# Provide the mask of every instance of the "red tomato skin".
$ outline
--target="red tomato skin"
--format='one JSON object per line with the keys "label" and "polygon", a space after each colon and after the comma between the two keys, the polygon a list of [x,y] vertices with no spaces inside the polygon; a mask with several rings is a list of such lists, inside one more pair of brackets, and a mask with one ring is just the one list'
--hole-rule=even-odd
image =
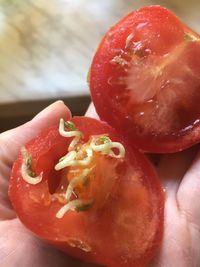
{"label": "red tomato skin", "polygon": [[[43,181],[37,185],[32,185],[28,184],[22,179],[20,170],[22,162],[21,154],[13,165],[9,190],[9,195],[14,208],[19,218],[23,224],[41,238],[70,255],[83,260],[111,267],[124,267],[145,266],[156,253],[162,240],[163,230],[164,196],[156,174],[154,170],[143,154],[134,149],[110,127],[105,123],[93,119],[87,118],[75,117],[73,120],[75,124],[84,134],[84,139],[87,140],[89,135],[93,134],[97,135],[107,133],[111,136],[112,140],[119,140],[126,146],[126,158],[128,166],[132,166],[135,170],[135,187],[132,188],[130,194],[126,190],[134,180],[127,175],[121,177],[114,187],[112,195],[105,208],[95,214],[93,209],[81,213],[70,212],[61,219],[57,219],[55,215],[62,206],[58,201],[52,201],[48,186],[49,175],[59,178],[52,170],[57,160],[65,154],[70,141],[66,138],[61,137],[58,132],[57,128],[53,127],[44,131],[35,139],[29,142],[25,147],[31,152],[33,159],[33,169],[38,173],[44,171]],[[115,207],[115,197],[117,207],[121,210],[120,214],[124,214],[124,207],[129,219],[130,210],[139,218],[143,218],[140,209],[144,210],[151,217],[142,220],[141,230],[132,228],[135,233],[146,231],[146,224],[149,225],[149,231],[152,230],[154,234],[150,245],[145,247],[143,253],[137,258],[126,259],[123,251],[112,253],[119,239],[122,243],[124,238],[130,235],[129,231],[123,235],[112,223],[113,218],[118,221],[118,214]],[[122,235],[120,238],[111,236],[114,229],[118,235]],[[139,254],[142,244],[138,243],[137,249]],[[124,188],[125,191],[119,192],[119,188]],[[141,174],[141,178],[137,176],[137,172]],[[134,203],[131,203],[130,199],[134,199]],[[136,200],[141,198],[141,203]],[[146,234],[149,235],[147,230]]]}
{"label": "red tomato skin", "polygon": [[[147,23],[148,27],[136,34],[136,40],[142,40],[147,46],[153,56],[161,58],[171,51],[182,42],[186,35],[199,39],[198,35],[177,19],[177,17],[168,10],[159,6],[147,6],[131,13],[122,19],[113,27],[108,31],[102,40],[93,59],[90,70],[89,81],[92,98],[99,117],[133,142],[138,149],[144,152],[157,153],[170,153],[180,151],[189,147],[199,142],[200,138],[200,116],[197,105],[190,115],[194,120],[188,120],[184,127],[176,129],[176,127],[168,132],[160,133],[149,125],[149,130],[145,133],[144,129],[137,125],[130,114],[139,107],[128,105],[129,97],[123,97],[124,86],[118,78],[124,75],[125,71],[109,63],[114,59],[115,55],[125,52],[125,41],[132,31],[133,27]],[[199,60],[200,54],[200,45],[192,44],[192,50],[195,54],[191,60],[188,56],[188,64],[191,64],[192,70],[196,72],[197,67],[199,74],[200,68],[200,64]],[[199,93],[196,97],[192,95],[189,101],[197,103],[200,98]],[[160,126],[164,125],[168,122],[160,120]],[[180,114],[180,121],[184,119],[185,114]],[[122,64],[126,68],[126,61],[119,63]],[[186,109],[184,113],[188,114],[191,112]],[[153,30],[151,30],[151,22],[153,26]],[[145,79],[141,75],[140,80]],[[148,118],[150,122],[153,116]],[[144,57],[148,56],[148,52],[144,52],[147,53]],[[130,113],[126,112],[130,108]],[[188,87],[191,85],[188,82]]]}

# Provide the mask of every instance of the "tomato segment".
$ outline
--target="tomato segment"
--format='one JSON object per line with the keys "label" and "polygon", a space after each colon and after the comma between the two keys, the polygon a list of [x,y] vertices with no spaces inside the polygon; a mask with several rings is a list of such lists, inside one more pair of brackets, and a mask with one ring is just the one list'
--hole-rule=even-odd
{"label": "tomato segment", "polygon": [[157,6],[149,6],[151,7],[142,8],[130,14],[119,22],[107,32],[96,53],[91,66],[90,77],[90,86],[93,101],[100,118],[106,121],[127,137],[133,141],[138,148],[148,152],[174,152],[186,148],[199,141],[200,113],[198,104],[200,100],[200,40],[198,35],[194,33],[180,22],[172,13],[164,8]]}
{"label": "tomato segment", "polygon": [[[114,142],[120,142],[124,147],[126,152],[123,158],[110,157],[109,155],[95,152],[92,160],[87,166],[90,170],[88,183],[78,185],[74,192],[81,199],[95,199],[90,208],[83,211],[68,210],[61,218],[56,217],[57,212],[66,204],[63,194],[75,175],[80,175],[82,167],[75,166],[56,171],[54,168],[60,158],[65,155],[72,138],[65,138],[59,135],[57,128],[51,128],[44,131],[34,140],[29,142],[26,146],[27,151],[32,155],[32,169],[37,173],[43,172],[42,182],[35,185],[29,184],[22,178],[21,167],[23,159],[21,154],[14,165],[12,172],[9,193],[12,202],[17,214],[22,222],[37,235],[55,246],[72,255],[88,261],[111,267],[117,267],[144,266],[155,254],[161,241],[163,228],[163,193],[154,170],[144,156],[132,147],[107,124],[96,120],[84,117],[77,117],[72,120],[79,131],[83,133],[81,143],[87,145],[93,136],[108,136]],[[51,191],[48,185],[50,179]]]}

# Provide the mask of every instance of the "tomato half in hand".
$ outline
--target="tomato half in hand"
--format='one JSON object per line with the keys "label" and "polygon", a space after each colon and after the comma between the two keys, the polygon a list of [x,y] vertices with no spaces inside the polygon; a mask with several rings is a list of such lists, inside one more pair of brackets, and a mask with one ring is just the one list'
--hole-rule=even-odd
{"label": "tomato half in hand", "polygon": [[106,121],[124,135],[131,139],[137,147],[147,152],[157,152],[162,153],[180,151],[200,141],[200,110],[199,106],[200,100],[200,37],[195,33],[179,21],[177,17],[165,8],[158,6],[148,6],[131,13],[120,21],[108,31],[99,46],[93,60],[91,67],[89,80],[93,102],[101,119]]}
{"label": "tomato half in hand", "polygon": [[[77,257],[83,260],[111,267],[134,267],[145,266],[157,252],[162,237],[163,227],[163,207],[164,203],[163,194],[156,173],[144,155],[134,149],[106,123],[85,117],[76,117],[66,124],[61,120],[60,128],[54,127],[45,130],[36,138],[27,144],[13,166],[9,191],[10,198],[17,215],[24,225],[41,238],[70,255]],[[71,137],[64,137],[64,135],[71,135]],[[37,180],[35,185],[33,179]]]}

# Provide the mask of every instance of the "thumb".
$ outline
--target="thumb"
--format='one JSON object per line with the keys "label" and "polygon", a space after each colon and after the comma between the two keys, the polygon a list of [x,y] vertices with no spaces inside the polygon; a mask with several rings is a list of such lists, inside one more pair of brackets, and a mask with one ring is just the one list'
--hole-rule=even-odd
{"label": "thumb", "polygon": [[[187,220],[196,230],[196,232],[200,233],[200,211],[199,206],[200,196],[199,191],[200,193],[200,152],[199,150],[196,156],[196,157],[188,170],[184,176],[179,187],[179,189],[177,193],[177,199],[179,202],[179,206],[185,216]],[[195,236],[197,237],[198,236],[199,238],[199,234]],[[199,146],[196,147],[199,148]]]}
{"label": "thumb", "polygon": [[20,148],[30,140],[38,135],[43,129],[55,124],[58,123],[60,118],[63,117],[67,119],[71,118],[71,114],[69,110],[62,101],[57,101],[46,108],[37,115],[30,121],[21,126],[11,130],[5,132],[0,135],[0,159],[4,161],[8,165],[6,166],[11,166],[16,158],[19,152]]}

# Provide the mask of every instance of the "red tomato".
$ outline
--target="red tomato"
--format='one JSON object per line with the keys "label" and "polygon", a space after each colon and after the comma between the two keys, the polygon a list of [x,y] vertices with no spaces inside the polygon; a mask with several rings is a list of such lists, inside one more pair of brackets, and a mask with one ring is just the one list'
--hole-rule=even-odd
{"label": "red tomato", "polygon": [[[163,193],[155,172],[145,157],[134,149],[110,127],[105,123],[87,117],[75,117],[73,121],[78,129],[84,134],[83,141],[87,142],[93,136],[108,134],[112,141],[117,141],[124,145],[126,151],[124,159],[118,159],[96,153],[90,165],[92,169],[89,183],[77,189],[76,195],[86,199],[91,197],[95,200],[89,209],[81,212],[69,211],[60,219],[56,217],[57,212],[63,207],[62,193],[66,191],[68,183],[67,177],[69,169],[62,171],[55,171],[54,166],[65,153],[72,138],[61,137],[57,128],[53,127],[42,132],[38,137],[27,144],[26,148],[32,156],[32,168],[37,175],[43,170],[43,180],[35,186],[25,182],[21,175],[22,157],[21,153],[13,166],[9,191],[10,198],[17,215],[24,224],[37,235],[51,244],[71,255],[87,261],[111,267],[120,267],[143,266],[148,263],[155,254],[162,238],[163,226],[163,208],[164,202]],[[77,167],[79,172],[81,168]]]}
{"label": "red tomato", "polygon": [[166,9],[159,6],[148,6],[131,13],[120,21],[108,31],[99,46],[92,62],[89,80],[93,102],[101,119],[106,121],[115,128],[134,142],[136,146],[144,151],[151,152],[175,152],[186,148],[200,141],[200,111],[199,107],[200,97],[200,37],[180,22],[176,16]]}

